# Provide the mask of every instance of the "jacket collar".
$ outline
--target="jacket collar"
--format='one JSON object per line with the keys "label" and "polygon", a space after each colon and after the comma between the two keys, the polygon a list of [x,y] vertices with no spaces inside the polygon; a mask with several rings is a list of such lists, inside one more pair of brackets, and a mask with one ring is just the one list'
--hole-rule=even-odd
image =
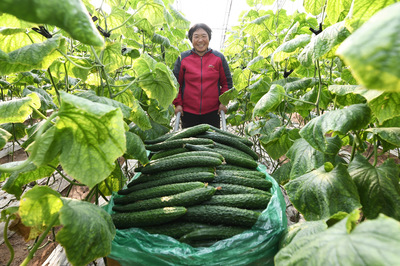
{"label": "jacket collar", "polygon": [[[196,51],[195,52],[194,48],[191,49],[192,54],[195,54],[199,56],[201,55],[198,55]],[[212,50],[213,49],[209,48],[208,49],[204,55],[203,56],[211,52]]]}

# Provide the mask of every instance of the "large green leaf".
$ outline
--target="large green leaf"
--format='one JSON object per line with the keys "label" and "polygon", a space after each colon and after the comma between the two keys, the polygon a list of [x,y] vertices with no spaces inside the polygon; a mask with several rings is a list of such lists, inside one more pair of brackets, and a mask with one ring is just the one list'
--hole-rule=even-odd
{"label": "large green leaf", "polygon": [[[332,164],[336,164],[338,158],[333,155],[325,154],[313,148],[305,139],[301,138],[296,140],[292,146],[291,146],[286,155],[290,159],[293,166],[291,169],[289,177],[290,179],[294,179],[311,171],[322,166],[326,162],[331,162]],[[336,154],[342,146],[339,137],[335,138],[330,138],[327,140],[328,142],[330,154]]]}
{"label": "large green leaf", "polygon": [[0,129],[0,149],[2,149],[4,147],[8,140],[12,135],[7,131],[1,128]]}
{"label": "large green leaf", "polygon": [[374,116],[376,117],[380,124],[384,123],[387,120],[400,116],[400,91],[395,93],[391,93],[385,92],[378,96],[368,101],[368,105],[371,109]]}
{"label": "large green leaf", "polygon": [[311,38],[311,36],[307,34],[303,34],[297,36],[293,39],[287,42],[285,42],[277,48],[271,56],[272,56],[272,61],[271,63],[275,61],[278,62],[282,61],[293,54],[297,53],[299,49],[299,48],[303,48],[306,44],[308,44]]}
{"label": "large green leaf", "polygon": [[334,169],[329,172],[326,171],[324,165],[313,171],[296,178],[285,185],[285,188],[288,194],[290,200],[298,211],[303,214],[306,220],[317,220],[327,218],[340,211],[349,213],[355,209],[361,207],[360,200],[357,190],[357,188],[343,164],[338,164]]}
{"label": "large green leaf", "polygon": [[34,92],[26,97],[12,100],[10,101],[4,101],[0,102],[0,124],[7,123],[23,123],[28,117],[32,112],[32,107],[37,109],[40,108],[40,100],[38,96]]}
{"label": "large green leaf", "polygon": [[46,227],[51,225],[53,220],[57,219],[53,226],[59,225],[58,214],[63,205],[60,194],[56,191],[47,186],[35,186],[30,190],[25,193],[22,197],[20,203],[19,212],[23,225],[31,227],[29,239],[33,239],[39,235],[44,231]]}
{"label": "large green leaf", "polygon": [[130,119],[139,127],[143,130],[148,130],[152,128],[152,127],[149,116],[146,113],[141,106],[139,101],[137,100],[136,99],[133,103],[133,106],[131,115]]}
{"label": "large green leaf", "polygon": [[123,114],[124,118],[128,119],[129,117],[130,119],[132,109],[122,103],[106,97],[97,96],[94,91],[90,90],[88,91],[87,91],[76,94],[77,96],[96,102],[109,105],[115,107],[120,108]]}
{"label": "large green leaf", "polygon": [[277,160],[282,156],[286,154],[286,153],[292,145],[295,140],[299,137],[298,133],[298,129],[288,129],[285,127],[276,127],[272,133],[266,136],[261,134],[260,141],[262,145],[268,154],[272,159]]}
{"label": "large green leaf", "polygon": [[59,49],[65,52],[66,48],[66,43],[65,38],[60,35],[56,35],[51,38],[47,40],[42,43],[36,43],[22,47],[9,53],[0,54],[0,75],[4,75],[19,72],[25,71],[29,71],[33,69],[47,69],[51,65],[53,61],[60,57],[62,55],[56,50]]}
{"label": "large green leaf", "polygon": [[326,9],[327,19],[331,25],[337,22],[338,22],[340,16],[344,13],[345,15],[349,12],[352,2],[352,0],[338,0],[334,1],[327,1],[327,5]]}
{"label": "large green leaf", "polygon": [[324,134],[331,132],[338,132],[342,134],[347,134],[351,130],[358,130],[363,128],[370,123],[371,115],[371,110],[366,104],[357,104],[356,105],[352,105],[347,108],[331,111],[313,119],[300,130],[300,135],[314,148],[323,152],[327,152],[328,148],[327,141]]}
{"label": "large green leaf", "polygon": [[149,161],[144,143],[140,137],[134,133],[128,131],[128,132],[124,133],[126,134],[126,142],[127,148],[126,153],[126,157],[130,159],[137,159],[142,165],[146,165]]}
{"label": "large green leaf", "polygon": [[400,147],[400,127],[382,127],[380,128],[371,128],[366,130],[367,132],[371,132],[376,135],[382,140],[391,144],[397,147]]}
{"label": "large green leaf", "polygon": [[142,54],[140,58],[136,59],[133,64],[133,69],[137,75],[138,81],[139,86],[144,90],[149,98],[153,99],[158,101],[161,107],[166,108],[169,106],[176,97],[178,92],[178,88],[176,79],[173,75],[172,71],[163,63],[158,63],[147,54]]}
{"label": "large green leaf", "polygon": [[[47,165],[45,165],[38,167],[31,163],[26,166],[21,170],[15,171],[10,174],[2,174],[2,179],[7,176],[8,178],[4,184],[3,188],[8,194],[13,194],[18,200],[22,194],[24,186],[32,182],[40,179],[46,177],[50,177],[53,173],[58,165],[58,160],[56,159]],[[12,162],[2,165],[2,167],[15,166],[21,164],[21,160],[17,162]]]}
{"label": "large green leaf", "polygon": [[396,3],[380,11],[353,33],[337,50],[337,54],[342,57],[346,64],[350,66],[353,74],[359,83],[370,89],[400,92],[400,66],[398,63],[400,56],[400,46],[395,44],[400,43],[400,38],[398,31],[400,24],[400,18],[398,15],[400,12],[400,3]]}
{"label": "large green leaf", "polygon": [[356,0],[353,4],[351,16],[346,20],[346,27],[352,32],[359,28],[364,23],[368,20],[377,12],[385,7],[393,4],[399,1],[395,0],[376,0],[372,1],[368,0]]}
{"label": "large green leaf", "polygon": [[319,220],[317,221],[307,221],[296,223],[288,227],[287,231],[284,234],[281,239],[279,244],[280,248],[281,249],[285,247],[291,243],[293,241],[295,241],[300,238],[312,235],[314,235],[323,231],[327,229],[328,227],[324,220]]}
{"label": "large green leaf", "polygon": [[[53,131],[49,130],[45,134],[32,144],[31,150],[35,152],[32,155],[35,164],[40,165],[46,163],[52,157],[48,153],[60,152],[60,162],[67,174],[71,176],[82,183],[92,187],[107,178],[114,168],[114,161],[125,153],[126,145],[124,124],[122,113],[119,109],[104,104],[96,103],[80,97],[68,94],[60,91],[62,103],[58,114],[58,118]],[[54,144],[57,148],[52,147]]]}
{"label": "large green leaf", "polygon": [[323,11],[322,9],[326,1],[324,0],[304,0],[303,4],[304,8],[307,13],[310,13],[315,16],[319,14]]}
{"label": "large green leaf", "polygon": [[270,88],[270,90],[263,96],[261,98],[256,104],[253,111],[253,117],[257,117],[257,116],[261,117],[265,116],[268,112],[271,112],[275,110],[277,106],[281,103],[285,96],[285,90],[282,86],[275,84],[273,84]]}
{"label": "large green leaf", "polygon": [[235,69],[232,76],[233,78],[233,83],[236,90],[240,91],[247,87],[249,84],[249,78],[251,75],[251,71],[248,69],[242,69],[236,68],[238,69]]}
{"label": "large green leaf", "polygon": [[107,256],[111,251],[111,244],[116,232],[110,215],[104,210],[98,206],[84,201],[80,201],[66,198],[62,198],[63,206],[60,211],[60,221],[63,226],[61,230],[56,234],[56,239],[65,249],[68,260],[70,262],[74,265],[86,265],[95,259]]}
{"label": "large green leaf", "polygon": [[307,67],[310,66],[319,59],[328,54],[332,53],[337,49],[338,45],[344,41],[348,37],[350,33],[346,28],[344,22],[339,22],[327,28],[317,35],[313,35],[313,36],[310,42],[302,51],[299,55],[298,58],[301,64]]}
{"label": "large green leaf", "polygon": [[314,87],[318,82],[318,79],[314,78],[303,78],[301,79],[289,82],[284,85],[284,87],[287,93],[299,91],[301,92],[306,91],[306,89]]}
{"label": "large green leaf", "polygon": [[349,173],[356,184],[359,193],[364,215],[369,219],[375,218],[381,213],[394,218],[400,221],[400,190],[399,177],[400,171],[396,164],[393,160],[386,160],[380,167],[375,167],[370,164],[366,158],[361,155],[357,154],[354,159],[349,165]]}
{"label": "large green leaf", "polygon": [[185,18],[180,12],[175,9],[173,5],[169,4],[169,8],[171,13],[174,18],[174,20],[172,24],[176,27],[180,29],[186,30],[190,25],[190,21]]}
{"label": "large green leaf", "polygon": [[164,12],[165,7],[163,2],[160,0],[147,0],[145,1],[143,0],[138,2],[138,12],[136,16],[138,17],[147,19],[153,26],[158,26],[162,25],[165,21]]}
{"label": "large green leaf", "polygon": [[120,42],[107,42],[105,46],[101,51],[101,58],[102,62],[105,66],[105,68],[108,73],[112,72],[121,67],[124,65],[121,52],[122,46]]}
{"label": "large green leaf", "polygon": [[[7,53],[18,49],[33,43],[40,43],[44,41],[45,37],[35,32],[31,32],[27,35],[27,30],[24,28],[8,28],[2,27],[4,28],[0,28],[0,49]],[[0,23],[1,26],[5,24]]]}
{"label": "large green leaf", "polygon": [[302,237],[298,239],[279,251],[275,258],[275,265],[362,265],[396,265],[400,260],[400,222],[380,214],[379,219],[365,221],[358,225],[352,230],[360,216],[351,214],[349,216],[330,228],[317,234]]}
{"label": "large green leaf", "polygon": [[103,45],[103,41],[93,22],[81,0],[58,1],[56,0],[37,0],[33,1],[29,0],[2,0],[0,3],[0,12],[8,13],[27,21],[42,24],[49,24],[57,26],[63,29],[70,34],[72,38],[76,39],[83,43],[90,45],[99,46]]}
{"label": "large green leaf", "polygon": [[219,98],[220,102],[225,105],[227,106],[228,105],[230,101],[236,99],[238,95],[238,91],[234,88],[233,88],[220,95]]}

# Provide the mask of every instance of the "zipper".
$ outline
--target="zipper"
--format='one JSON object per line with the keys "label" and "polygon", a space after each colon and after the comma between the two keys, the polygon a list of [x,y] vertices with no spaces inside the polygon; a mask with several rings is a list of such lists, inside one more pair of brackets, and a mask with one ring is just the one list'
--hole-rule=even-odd
{"label": "zipper", "polygon": [[203,56],[200,57],[201,61],[201,74],[200,87],[201,91],[200,100],[200,108],[199,112],[200,110],[199,114],[201,115],[202,101],[202,84],[203,86],[202,79],[202,69],[203,71],[202,64],[202,60]]}

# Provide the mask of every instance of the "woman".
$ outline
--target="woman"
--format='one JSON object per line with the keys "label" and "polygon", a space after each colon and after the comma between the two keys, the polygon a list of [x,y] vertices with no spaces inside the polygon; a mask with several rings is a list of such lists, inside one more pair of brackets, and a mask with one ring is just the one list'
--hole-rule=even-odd
{"label": "woman", "polygon": [[211,30],[206,24],[200,23],[191,27],[188,33],[188,37],[194,48],[182,53],[175,63],[173,71],[180,85],[178,97],[172,102],[175,106],[175,114],[181,111],[182,121],[182,128],[185,128],[204,123],[220,128],[220,121],[219,114],[221,110],[226,112],[227,108],[219,102],[219,96],[223,93],[232,88],[232,79],[228,64],[223,54],[208,47],[211,39]]}

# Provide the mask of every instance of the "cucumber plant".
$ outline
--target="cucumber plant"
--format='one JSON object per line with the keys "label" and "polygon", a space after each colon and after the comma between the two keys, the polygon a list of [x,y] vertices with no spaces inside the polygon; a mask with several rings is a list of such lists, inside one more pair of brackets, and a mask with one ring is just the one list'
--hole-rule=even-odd
{"label": "cucumber plant", "polygon": [[[400,220],[399,150],[400,146],[400,109],[399,105],[400,87],[399,55],[395,44],[399,39],[396,29],[400,22],[396,14],[400,9],[398,1],[328,1],[307,0],[302,2],[305,12],[288,13],[280,7],[283,1],[275,1],[274,10],[263,9],[261,1],[253,1],[251,10],[242,14],[241,23],[230,32],[224,52],[233,70],[234,89],[221,96],[220,100],[229,106],[228,123],[257,141],[262,160],[270,165],[270,173],[285,189],[293,206],[301,213],[307,222],[306,226],[314,222],[321,222],[323,226],[320,234],[292,240],[278,255],[276,264],[325,264],[337,254],[345,254],[345,261],[349,264],[359,264],[366,257],[384,264],[391,264],[390,259],[366,255],[373,253],[367,245],[360,245],[359,252],[353,253],[340,244],[339,232],[343,232],[346,223],[349,236],[368,240],[370,234],[375,233],[371,228],[363,235],[356,232],[368,228],[370,219],[377,219],[371,223],[393,225]],[[318,250],[315,245],[328,237],[331,244],[339,247],[333,253],[330,246],[325,250]],[[382,242],[391,243],[383,229],[377,233],[383,236]],[[389,257],[399,259],[398,254],[383,248]],[[304,230],[300,235],[310,235],[314,232]],[[312,238],[316,239],[314,243],[306,242]]]}
{"label": "cucumber plant", "polygon": [[[169,121],[173,113],[170,106],[177,93],[178,87],[171,68],[177,56],[189,47],[184,37],[190,23],[166,1],[104,1],[98,6],[86,0],[60,1],[36,1],[34,6],[31,1],[23,0],[17,3],[3,0],[0,4],[0,86],[1,90],[0,115],[0,149],[10,140],[18,142],[28,155],[25,161],[7,163],[0,165],[0,179],[3,190],[21,200],[18,208],[8,208],[2,211],[2,221],[8,222],[19,216],[23,224],[31,228],[31,233],[26,239],[37,239],[23,265],[27,265],[53,226],[63,225],[55,240],[65,248],[68,260],[75,265],[84,265],[95,259],[109,254],[115,230],[109,215],[98,206],[82,201],[72,201],[46,186],[36,186],[25,192],[27,184],[50,176],[56,172],[73,185],[84,185],[91,188],[86,200],[97,203],[100,196],[105,197],[122,188],[127,181],[120,167],[120,158],[137,159],[142,165],[149,162],[143,141],[161,136],[170,130]],[[74,221],[69,217],[78,217]]]}

